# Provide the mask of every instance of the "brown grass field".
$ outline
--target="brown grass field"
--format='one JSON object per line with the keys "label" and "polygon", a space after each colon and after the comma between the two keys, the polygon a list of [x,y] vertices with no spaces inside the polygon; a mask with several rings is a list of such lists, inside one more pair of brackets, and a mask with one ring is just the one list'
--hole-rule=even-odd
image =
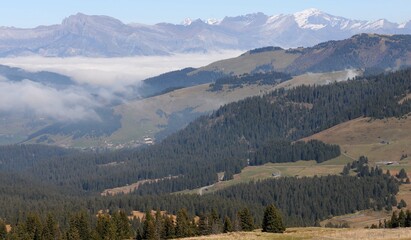
{"label": "brown grass field", "polygon": [[234,240],[247,239],[252,240],[256,239],[267,240],[271,239],[292,240],[314,239],[321,240],[347,240],[358,239],[365,240],[384,239],[388,240],[405,239],[411,239],[411,229],[354,229],[350,228],[346,229],[324,228],[308,227],[310,228],[288,228],[283,234],[265,233],[261,232],[261,230],[257,230],[253,232],[237,232],[224,234],[187,238],[184,239],[198,240],[201,239],[219,240]]}
{"label": "brown grass field", "polygon": [[[390,170],[391,174],[396,174],[399,170],[403,168],[407,171],[408,176],[411,172],[411,117],[401,119],[393,118],[381,120],[373,120],[369,118],[359,118],[343,123],[304,139],[304,140],[317,139],[327,143],[331,143],[340,145],[343,153],[351,158],[356,159],[362,155],[367,156],[371,165],[373,166],[377,165],[385,170]],[[393,161],[394,165],[386,165],[381,162]],[[402,159],[402,155],[410,156],[406,158]]]}

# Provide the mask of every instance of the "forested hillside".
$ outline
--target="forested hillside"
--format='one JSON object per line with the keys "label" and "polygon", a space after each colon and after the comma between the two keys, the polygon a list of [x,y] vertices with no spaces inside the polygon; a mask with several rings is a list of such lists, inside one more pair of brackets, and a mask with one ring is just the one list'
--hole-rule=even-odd
{"label": "forested hillside", "polygon": [[[74,157],[67,156],[40,163],[26,172],[45,182],[76,188],[83,191],[102,191],[103,189],[126,185],[145,179],[159,179],[172,176],[174,178],[162,180],[150,186],[150,193],[171,192],[201,187],[217,182],[217,172],[225,172],[226,180],[249,164],[259,164],[270,162],[295,161],[299,159],[323,161],[339,155],[339,147],[315,142],[289,144],[291,142],[325,129],[345,121],[363,116],[378,118],[391,117],[400,117],[410,112],[411,100],[399,102],[411,89],[411,70],[405,70],[394,73],[366,78],[359,78],[346,82],[314,87],[303,86],[287,91],[281,89],[263,97],[255,97],[224,106],[209,116],[200,117],[183,130],[167,138],[162,142],[153,146],[132,150],[125,150],[102,154],[85,154]],[[292,151],[286,159],[279,157],[283,151]]]}
{"label": "forested hillside", "polygon": [[[223,106],[209,116],[200,117],[183,130],[167,138],[159,144],[142,148],[100,153],[92,152],[80,152],[52,147],[15,145],[1,148],[0,202],[4,209],[1,218],[14,225],[21,219],[30,219],[28,212],[33,211],[41,215],[44,220],[50,211],[57,220],[63,232],[70,230],[70,212],[85,208],[92,220],[90,224],[97,227],[95,215],[99,210],[106,209],[113,215],[120,209],[128,213],[132,210],[145,210],[159,209],[174,213],[185,207],[192,217],[216,211],[220,222],[226,216],[234,221],[242,209],[249,209],[257,225],[261,224],[264,208],[273,202],[281,210],[287,226],[311,226],[330,216],[351,213],[359,210],[390,208],[395,205],[399,182],[393,177],[378,168],[370,168],[361,160],[355,163],[357,176],[349,176],[351,170],[344,172],[344,176],[332,176],[308,178],[280,178],[237,185],[206,195],[181,195],[168,193],[205,186],[217,182],[217,173],[225,172],[224,180],[229,179],[248,165],[258,165],[266,163],[293,162],[299,160],[314,160],[322,162],[340,155],[340,147],[315,140],[304,142],[299,139],[345,121],[363,116],[374,118],[405,117],[411,110],[411,100],[405,98],[411,90],[411,69],[322,86],[303,86],[288,90],[280,89],[261,97],[254,97]],[[130,184],[142,179],[158,179],[142,185],[133,194],[103,197],[99,194],[103,189]],[[136,235],[143,226],[133,222]]]}

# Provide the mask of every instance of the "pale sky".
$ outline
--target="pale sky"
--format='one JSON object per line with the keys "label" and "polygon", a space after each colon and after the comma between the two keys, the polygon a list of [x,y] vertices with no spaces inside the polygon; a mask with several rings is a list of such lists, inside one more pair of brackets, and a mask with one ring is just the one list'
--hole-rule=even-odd
{"label": "pale sky", "polygon": [[161,22],[179,23],[187,17],[195,19],[197,18],[206,19],[210,18],[221,19],[227,16],[235,16],[258,12],[262,12],[268,15],[287,14],[310,8],[315,8],[333,15],[360,20],[375,20],[384,18],[390,21],[400,23],[411,20],[411,0],[347,0],[341,1],[321,0],[207,0],[102,0],[6,0],[1,2],[0,9],[0,26],[29,27],[44,25],[59,24],[66,17],[80,12],[91,15],[107,15],[118,19],[125,23],[138,23],[153,24]]}

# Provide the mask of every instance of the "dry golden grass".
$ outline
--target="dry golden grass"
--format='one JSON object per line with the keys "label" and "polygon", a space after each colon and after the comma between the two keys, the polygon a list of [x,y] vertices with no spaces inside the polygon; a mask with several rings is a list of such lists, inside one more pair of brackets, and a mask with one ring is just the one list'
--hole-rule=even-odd
{"label": "dry golden grass", "polygon": [[374,239],[386,239],[390,240],[399,239],[411,239],[411,229],[343,229],[321,228],[310,227],[310,228],[288,228],[284,234],[264,233],[258,230],[253,232],[238,232],[223,234],[188,238],[184,238],[193,240],[202,239],[210,239],[215,240],[219,239],[224,240],[232,240],[247,239],[251,240],[258,239],[280,239],[289,240],[312,239],[336,240],[349,239],[359,239],[363,240]]}
{"label": "dry golden grass", "polygon": [[359,118],[338,125],[307,138],[304,140],[313,139],[317,139],[327,143],[331,143],[340,145],[344,153],[355,159],[363,155],[368,157],[371,164],[375,164],[382,161],[391,161],[398,162],[400,165],[383,166],[384,169],[389,169],[393,173],[398,172],[401,168],[405,168],[411,174],[411,165],[407,158],[400,161],[402,154],[411,156],[411,118],[399,119],[393,118],[381,120],[372,120],[369,118]]}
{"label": "dry golden grass", "polygon": [[330,219],[325,220],[321,222],[321,225],[324,226],[328,223],[336,224],[340,225],[345,223],[347,224],[352,228],[361,228],[370,227],[372,224],[379,225],[379,221],[383,222],[385,218],[386,219],[388,220],[391,216],[392,215],[392,211],[383,211],[364,210],[352,214],[348,214],[340,216],[337,216]]}
{"label": "dry golden grass", "polygon": [[407,207],[406,208],[411,210],[411,184],[404,184],[400,186],[400,190],[396,197],[398,201],[398,202],[402,199],[407,203]]}
{"label": "dry golden grass", "polygon": [[288,67],[296,58],[300,56],[300,54],[291,54],[287,53],[283,50],[276,51],[264,52],[250,55],[248,54],[235,58],[218,61],[209,65],[205,66],[194,72],[203,71],[220,71],[227,74],[233,73],[237,75],[251,72],[259,66],[266,65],[272,65],[277,71],[281,71]]}

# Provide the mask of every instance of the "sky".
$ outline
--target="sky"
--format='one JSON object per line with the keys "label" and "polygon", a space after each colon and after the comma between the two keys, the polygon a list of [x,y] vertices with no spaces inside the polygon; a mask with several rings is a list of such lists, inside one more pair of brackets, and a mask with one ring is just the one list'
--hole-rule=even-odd
{"label": "sky", "polygon": [[375,20],[383,18],[400,23],[411,20],[411,0],[346,0],[342,1],[322,0],[209,0],[192,0],[58,0],[7,0],[1,2],[0,13],[0,26],[27,28],[43,25],[59,24],[66,17],[80,12],[91,15],[107,15],[118,19],[125,23],[136,23],[153,24],[161,22],[180,23],[186,18],[198,19],[196,18],[207,19],[212,18],[221,19],[227,16],[235,16],[258,12],[262,12],[268,15],[287,14],[310,8],[316,8],[333,15],[362,20]]}

